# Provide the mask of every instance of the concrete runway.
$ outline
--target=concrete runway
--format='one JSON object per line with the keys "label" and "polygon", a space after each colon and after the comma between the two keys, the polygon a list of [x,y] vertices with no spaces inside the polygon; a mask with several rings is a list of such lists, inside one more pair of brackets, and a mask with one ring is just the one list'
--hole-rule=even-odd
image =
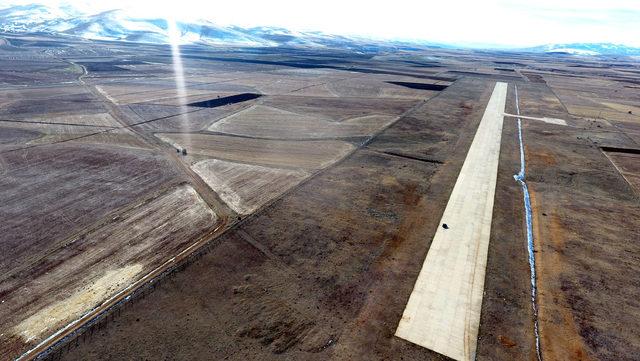
{"label": "concrete runway", "polygon": [[396,331],[396,336],[457,360],[474,360],[476,349],[490,234],[500,148],[501,136],[507,91],[507,83],[498,82],[495,87],[463,165],[420,273]]}

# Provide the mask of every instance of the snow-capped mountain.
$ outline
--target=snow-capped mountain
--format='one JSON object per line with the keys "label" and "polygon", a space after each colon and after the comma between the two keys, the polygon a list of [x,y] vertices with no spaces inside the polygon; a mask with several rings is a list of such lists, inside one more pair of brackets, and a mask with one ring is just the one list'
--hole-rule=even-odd
{"label": "snow-capped mountain", "polygon": [[[131,17],[121,10],[115,10],[103,12],[96,14],[81,14],[70,8],[65,9],[55,8],[37,4],[6,8],[0,11],[0,30],[6,32],[36,32],[59,33],[81,37],[86,39],[131,41],[153,43],[168,43],[170,34],[166,19],[140,18]],[[217,43],[221,42],[242,45],[273,45],[267,40],[258,38],[232,27],[221,27],[209,22],[176,22],[180,43]]]}
{"label": "snow-capped mountain", "polygon": [[[122,10],[113,10],[96,13],[89,13],[69,5],[54,7],[41,4],[7,6],[4,10],[0,4],[0,32],[41,32],[71,36],[97,40],[114,40],[147,43],[170,43],[169,25],[166,19],[134,16]],[[176,21],[177,39],[181,44],[198,44],[244,46],[279,46],[283,45],[344,48],[366,51],[368,50],[386,48],[391,49],[435,46],[450,48],[467,48],[463,45],[458,46],[425,42],[389,41],[373,40],[360,37],[334,35],[312,31],[295,31],[283,28],[266,26],[245,28],[231,25],[225,26],[206,20],[192,21]],[[640,49],[619,44],[601,43],[573,43],[569,44],[550,44],[522,49],[508,49],[527,52],[591,56],[598,55],[621,55],[640,56]],[[490,47],[496,50],[500,48]]]}
{"label": "snow-capped mountain", "polygon": [[585,55],[589,56],[596,55],[640,55],[640,48],[632,47],[620,44],[604,43],[573,43],[569,44],[550,44],[524,49],[521,50],[525,51],[543,53],[557,53],[576,55]]}
{"label": "snow-capped mountain", "polygon": [[[93,15],[46,22],[36,28],[40,31],[64,33],[89,39],[130,41],[150,43],[168,43],[170,39],[169,25],[166,19],[142,18],[134,18],[129,16],[121,10],[113,10]],[[222,27],[207,21],[197,22],[176,22],[177,35],[179,42],[183,44],[198,43],[221,44],[219,43],[250,46],[265,46],[274,45],[270,41],[253,36],[242,29],[233,27]]]}
{"label": "snow-capped mountain", "polygon": [[[63,34],[97,40],[113,40],[150,43],[168,43],[170,39],[169,26],[166,19],[133,17],[122,10],[114,10],[93,14],[83,14],[70,7],[56,8],[38,4],[15,6],[0,10],[0,32],[41,32]],[[207,20],[198,21],[176,21],[178,41],[183,44],[198,44],[250,46],[275,46],[282,45],[360,47],[375,41],[331,35],[319,32],[298,32],[276,27],[260,27],[244,28],[236,26],[223,26]]]}
{"label": "snow-capped mountain", "polygon": [[29,31],[41,24],[63,18],[70,18],[82,15],[70,7],[64,7],[56,8],[40,5],[17,5],[6,8],[0,10],[0,30],[5,31]]}

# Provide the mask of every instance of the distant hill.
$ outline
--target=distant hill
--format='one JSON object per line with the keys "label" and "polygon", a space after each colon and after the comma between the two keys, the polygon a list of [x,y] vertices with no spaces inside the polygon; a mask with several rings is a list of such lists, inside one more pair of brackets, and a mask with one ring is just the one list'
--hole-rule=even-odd
{"label": "distant hill", "polygon": [[522,51],[541,53],[563,54],[580,55],[622,55],[635,56],[640,55],[640,48],[625,46],[626,45],[607,43],[571,43],[569,44],[549,44],[530,48],[520,49]]}
{"label": "distant hill", "polygon": [[[40,4],[31,4],[8,7],[0,10],[0,32],[42,32],[56,34],[62,34],[96,40],[112,40],[149,43],[168,43],[170,39],[168,25],[166,19],[133,17],[121,10],[114,10],[93,14],[82,13],[71,6],[52,7]],[[431,47],[450,48],[466,48],[459,46],[426,42],[390,41],[375,40],[359,37],[334,35],[311,31],[300,32],[278,27],[263,26],[247,28],[236,26],[224,26],[208,20],[176,22],[178,42],[182,44],[197,44],[264,47],[281,46],[298,46],[344,48],[362,51],[388,49],[406,49]],[[575,43],[573,44],[551,44],[517,50],[538,53],[581,55],[640,55],[640,49],[622,45],[603,43]]]}
{"label": "distant hill", "polygon": [[[69,7],[65,8],[55,8],[39,4],[31,4],[0,9],[0,32],[41,32],[68,35],[97,40],[113,40],[150,43],[168,43],[170,39],[168,23],[165,19],[132,17],[122,10],[114,10],[93,14],[82,14]],[[298,32],[276,27],[256,27],[246,28],[235,26],[223,26],[207,20],[176,23],[178,41],[182,44],[199,44],[245,46],[280,46],[284,45],[349,48],[357,50],[383,46],[408,47],[412,44],[401,42],[384,42],[355,37],[348,37],[317,32]]]}

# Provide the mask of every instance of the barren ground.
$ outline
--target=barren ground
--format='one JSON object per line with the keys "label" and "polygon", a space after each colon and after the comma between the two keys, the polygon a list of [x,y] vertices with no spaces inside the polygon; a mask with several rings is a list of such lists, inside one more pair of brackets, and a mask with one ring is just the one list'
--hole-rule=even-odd
{"label": "barren ground", "polygon": [[[637,60],[435,49],[354,53],[338,50],[262,49],[182,48],[187,95],[178,95],[169,51],[163,46],[74,42],[41,36],[0,35],[21,45],[0,45],[0,351],[0,359],[15,359],[84,314],[92,318],[61,341],[42,348],[44,358],[75,360],[97,359],[444,360],[443,356],[393,336],[496,81],[509,82],[506,113],[516,114],[515,85],[523,120],[527,173],[533,209],[541,352],[544,360],[634,360],[640,352],[640,217],[640,157],[640,103]],[[507,116],[504,121],[477,352],[477,360],[536,360],[522,193],[513,176],[520,168],[516,120]],[[262,96],[218,106],[217,99],[255,93]],[[100,304],[123,292],[129,296],[104,307]],[[126,70],[110,65],[123,59],[133,60]],[[126,288],[142,279],[147,281],[133,293]],[[52,43],[45,50],[37,45],[43,38]],[[532,118],[562,119],[554,123]]]}

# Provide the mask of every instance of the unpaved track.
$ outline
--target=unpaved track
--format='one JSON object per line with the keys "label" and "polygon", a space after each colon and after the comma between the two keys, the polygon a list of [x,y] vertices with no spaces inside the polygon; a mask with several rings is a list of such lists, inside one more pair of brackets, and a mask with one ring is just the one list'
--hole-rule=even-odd
{"label": "unpaved track", "polygon": [[503,115],[506,103],[507,83],[497,83],[481,121],[443,215],[441,224],[447,224],[448,230],[442,226],[438,228],[397,330],[397,336],[457,360],[474,360],[476,349],[488,248],[499,157]]}
{"label": "unpaved track", "polygon": [[47,338],[37,345],[26,352],[16,359],[18,361],[24,361],[37,359],[42,354],[52,346],[69,336],[89,322],[119,303],[124,302],[137,290],[153,280],[164,272],[179,264],[224,230],[224,223],[214,229],[206,233],[195,242],[185,249],[148,273],[119,292],[107,299],[97,307],[83,315],[82,317],[70,323]]}
{"label": "unpaved track", "polygon": [[95,87],[84,82],[83,78],[87,73],[86,67],[82,66],[83,72],[77,80],[93,94],[102,101],[109,114],[125,128],[131,130],[134,135],[153,149],[165,155],[187,178],[192,187],[215,213],[218,217],[218,221],[215,226],[186,248],[146,274],[142,277],[114,295],[105,300],[100,305],[56,332],[20,356],[17,360],[30,360],[34,359],[58,342],[71,335],[90,321],[117,304],[124,301],[139,288],[150,282],[163,273],[183,261],[212,239],[220,235],[229,226],[234,223],[235,212],[228,207],[218,196],[179,156],[172,147],[164,143],[150,134],[146,134],[135,130],[126,120],[126,116],[119,107]]}
{"label": "unpaved track", "polygon": [[[227,206],[209,186],[184,162],[171,146],[163,142],[151,134],[135,131],[130,124],[136,124],[124,120],[128,117],[108,98],[94,86],[85,83],[82,79],[86,74],[86,70],[83,66],[84,73],[78,77],[78,81],[97,97],[102,100],[110,115],[115,119],[125,128],[130,129],[147,144],[159,151],[164,153],[191,179],[190,183],[198,193],[215,211],[219,221],[216,227],[200,237],[197,241],[147,274],[121,291],[106,300],[100,305],[47,338],[20,356],[18,360],[32,360],[44,355],[55,345],[74,338],[76,331],[80,330],[88,323],[101,315],[106,314],[119,303],[127,301],[131,295],[146,284],[154,282],[165,272],[180,264],[214,238],[218,237],[227,230],[235,223],[237,214]],[[330,169],[346,159],[357,150],[363,148],[381,133],[404,117],[409,115],[425,103],[427,99],[423,99],[369,136],[367,140],[328,166],[317,171],[304,181],[271,201],[274,201],[282,197],[316,176]],[[263,253],[265,248],[256,242],[244,240]]]}
{"label": "unpaved track", "polygon": [[504,113],[504,117],[516,118],[541,121],[546,123],[551,124],[566,126],[568,125],[566,121],[567,120],[562,119],[545,117],[537,117],[527,116],[512,114]]}
{"label": "unpaved track", "polygon": [[163,142],[152,135],[137,130],[130,124],[135,124],[136,122],[127,121],[127,115],[122,112],[119,107],[110,97],[100,90],[97,86],[86,83],[83,78],[89,73],[85,66],[71,62],[71,64],[78,65],[82,68],[83,72],[78,78],[78,82],[88,89],[95,97],[101,100],[110,115],[123,127],[131,131],[138,139],[152,148],[161,152],[173,163],[175,167],[183,173],[187,178],[196,191],[216,213],[223,224],[228,223],[228,220],[235,214],[218,196],[179,156],[172,147]]}

